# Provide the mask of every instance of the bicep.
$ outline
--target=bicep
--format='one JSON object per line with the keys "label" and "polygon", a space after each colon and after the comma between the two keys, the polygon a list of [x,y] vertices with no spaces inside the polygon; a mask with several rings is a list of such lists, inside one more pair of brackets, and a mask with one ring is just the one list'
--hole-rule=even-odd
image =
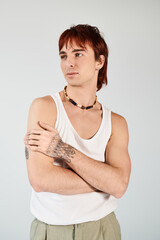
{"label": "bicep", "polygon": [[106,163],[116,168],[120,169],[124,176],[128,179],[129,179],[131,167],[131,163],[129,154],[128,149],[129,137],[128,128],[126,120],[122,117],[116,118],[118,117],[114,117],[112,125],[113,125],[113,133],[107,145],[106,150]]}
{"label": "bicep", "polygon": [[[42,176],[43,175],[53,167],[54,158],[50,157],[49,157],[40,152],[37,152],[26,149],[25,151],[26,153],[26,161],[27,165],[28,177],[30,182],[33,187],[35,186],[37,182],[39,182]],[[56,117],[56,113],[54,111],[54,107],[52,111],[48,103],[42,99],[35,99],[32,103],[29,110],[27,126],[27,131],[31,130],[32,129],[41,129],[41,128],[38,123],[38,121],[42,121],[47,123],[54,127],[54,125]]]}

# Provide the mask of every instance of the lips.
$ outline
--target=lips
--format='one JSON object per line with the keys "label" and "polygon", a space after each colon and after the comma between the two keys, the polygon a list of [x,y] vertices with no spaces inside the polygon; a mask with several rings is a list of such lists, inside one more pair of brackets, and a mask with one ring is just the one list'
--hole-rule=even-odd
{"label": "lips", "polygon": [[78,76],[78,72],[70,72],[65,75],[69,78],[73,78]]}
{"label": "lips", "polygon": [[71,72],[67,73],[68,76],[70,76],[78,74],[77,72]]}

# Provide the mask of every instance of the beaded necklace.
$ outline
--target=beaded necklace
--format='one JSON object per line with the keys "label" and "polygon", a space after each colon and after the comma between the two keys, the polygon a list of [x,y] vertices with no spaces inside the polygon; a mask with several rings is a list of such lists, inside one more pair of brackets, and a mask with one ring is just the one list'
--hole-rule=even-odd
{"label": "beaded necklace", "polygon": [[97,100],[97,95],[96,97],[93,105],[91,105],[86,107],[82,105],[77,104],[74,100],[69,97],[66,91],[67,87],[66,85],[64,88],[64,93],[67,99],[74,105],[82,109],[87,109],[85,110],[92,108],[94,108],[92,107],[96,104]]}

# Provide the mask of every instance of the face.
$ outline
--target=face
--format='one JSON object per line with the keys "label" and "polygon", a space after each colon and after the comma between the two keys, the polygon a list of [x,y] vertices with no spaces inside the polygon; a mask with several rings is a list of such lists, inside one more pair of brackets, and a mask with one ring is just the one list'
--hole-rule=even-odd
{"label": "face", "polygon": [[85,49],[79,46],[74,42],[73,41],[72,46],[69,42],[66,49],[66,45],[65,44],[61,50],[60,49],[61,67],[62,71],[66,80],[67,80],[68,84],[72,85],[81,86],[87,84],[97,84],[97,80],[99,68],[101,68],[100,64],[99,62],[95,60],[94,52],[90,45],[88,44],[85,45]]}

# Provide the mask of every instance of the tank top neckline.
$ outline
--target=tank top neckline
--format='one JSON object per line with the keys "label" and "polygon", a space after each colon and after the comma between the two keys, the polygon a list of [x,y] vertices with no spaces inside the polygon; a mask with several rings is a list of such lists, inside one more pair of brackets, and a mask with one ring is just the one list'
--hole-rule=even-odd
{"label": "tank top neckline", "polygon": [[80,136],[75,129],[72,124],[71,121],[70,121],[65,109],[59,93],[58,91],[56,94],[58,97],[60,103],[62,107],[63,111],[70,126],[77,137],[83,141],[88,142],[93,141],[100,133],[104,123],[105,114],[105,110],[103,105],[101,102],[102,110],[102,117],[100,126],[96,133],[90,138],[89,139],[85,139],[81,137]]}

